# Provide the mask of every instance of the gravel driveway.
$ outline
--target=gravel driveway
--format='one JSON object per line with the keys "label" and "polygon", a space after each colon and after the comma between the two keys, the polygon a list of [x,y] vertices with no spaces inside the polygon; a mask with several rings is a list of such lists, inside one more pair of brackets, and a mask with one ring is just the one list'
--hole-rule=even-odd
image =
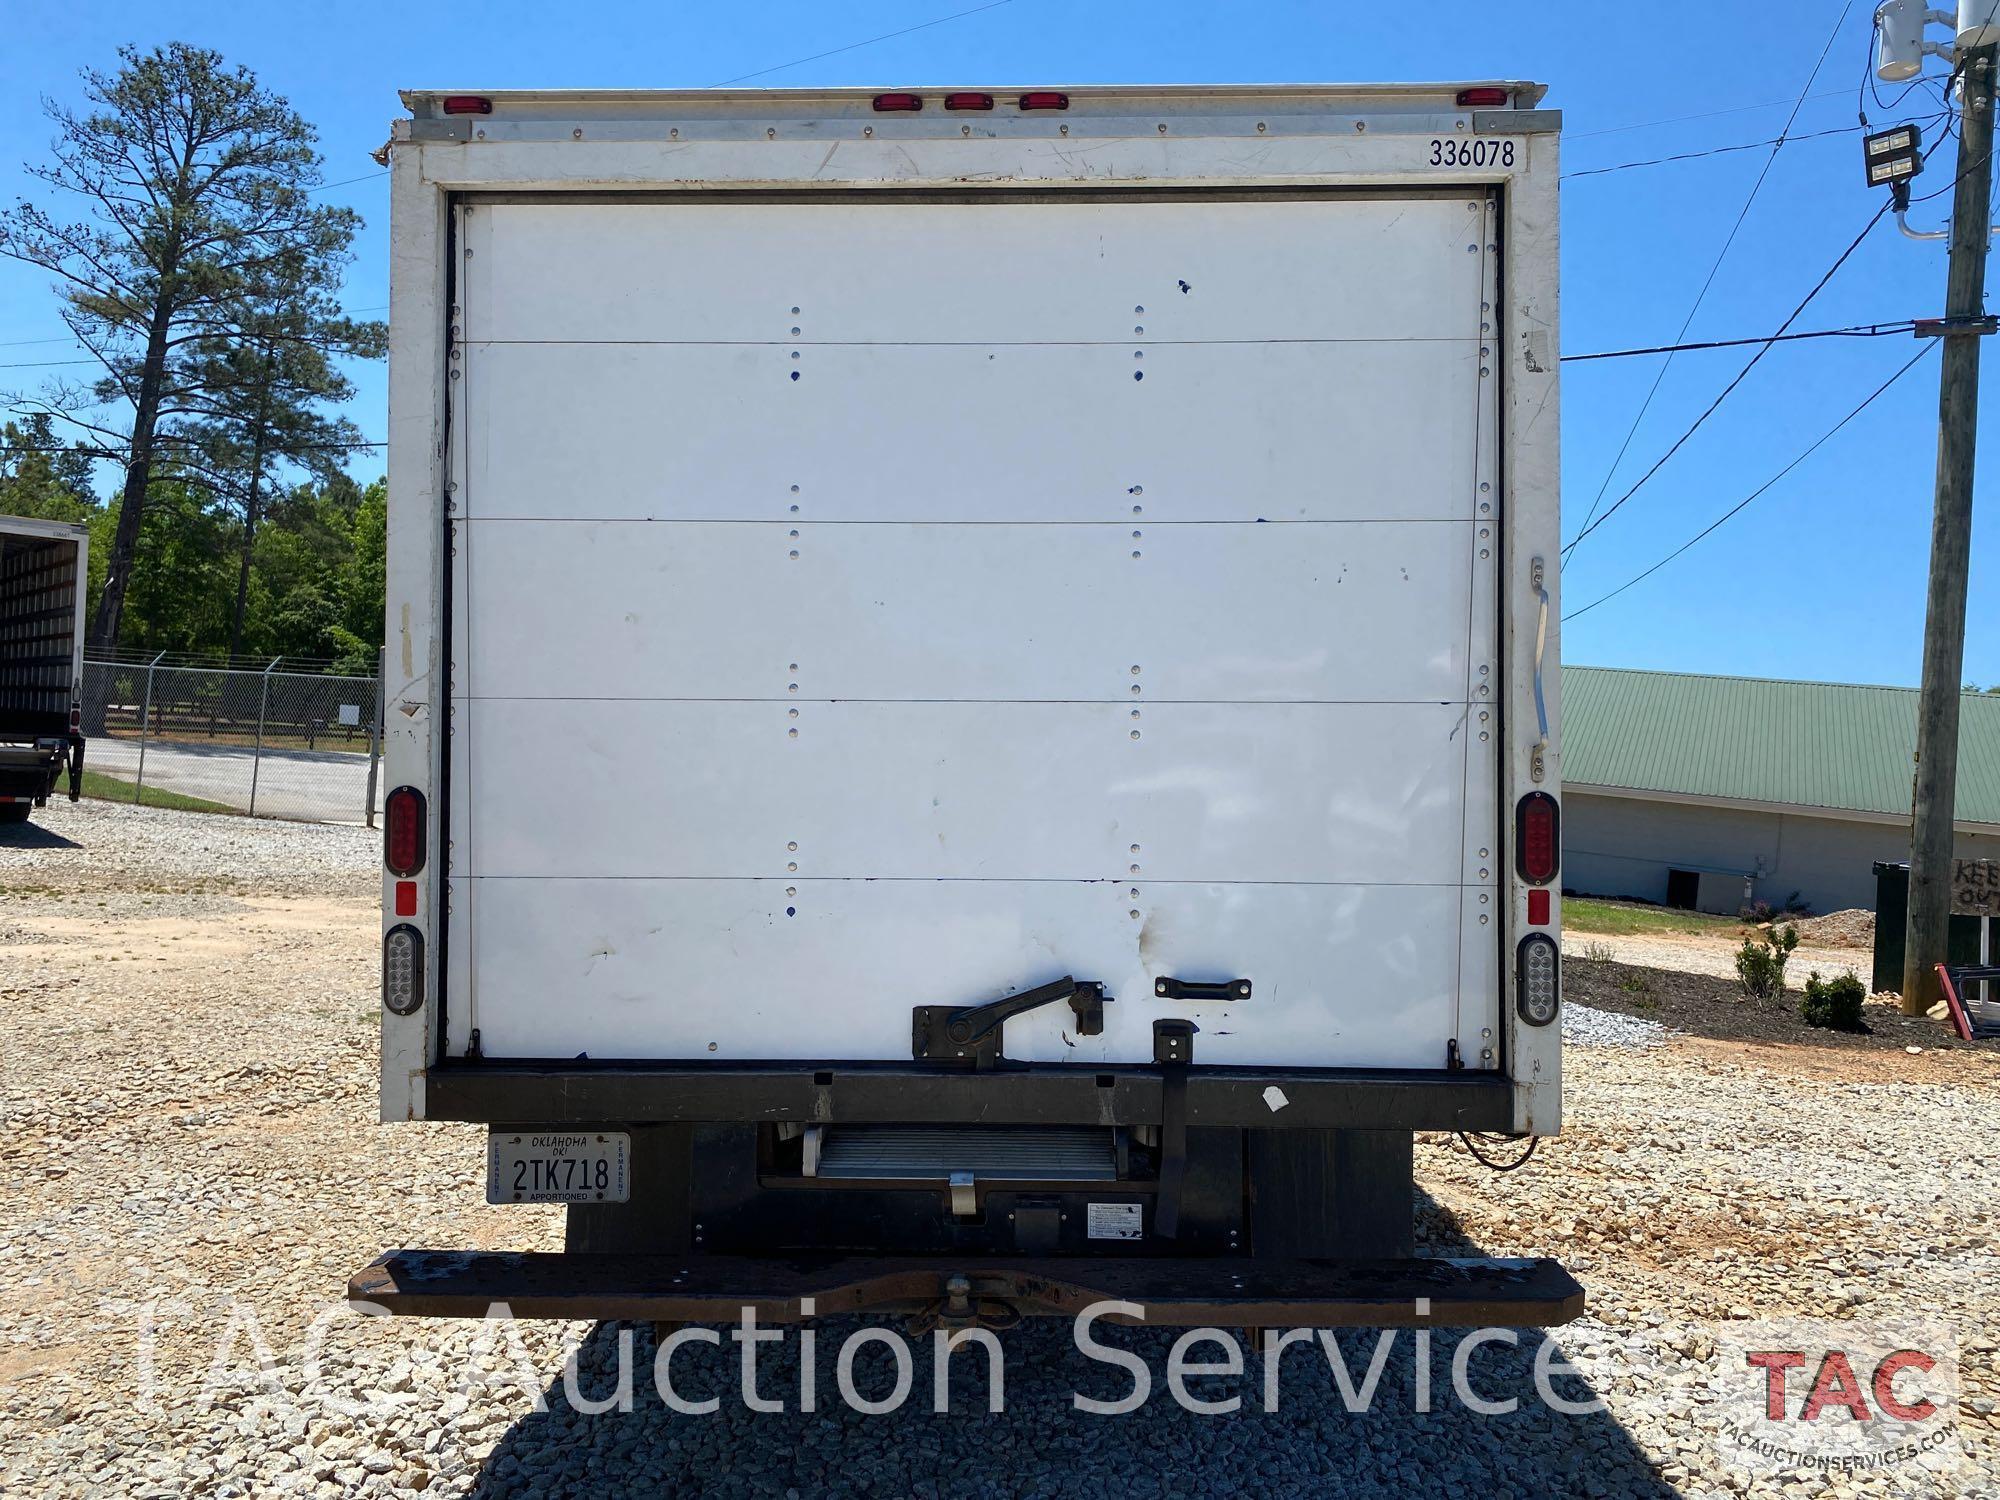
{"label": "gravel driveway", "polygon": [[[1073,1410],[1069,1394],[1119,1395],[1125,1377],[1076,1353],[1066,1324],[1036,1324],[1005,1335],[1007,1411],[986,1413],[983,1361],[959,1361],[950,1416],[931,1414],[928,1350],[919,1351],[915,1397],[896,1415],[863,1416],[833,1397],[833,1351],[855,1322],[829,1319],[819,1332],[819,1411],[799,1413],[796,1336],[764,1354],[762,1388],[791,1409],[752,1416],[735,1397],[734,1348],[689,1347],[674,1364],[683,1397],[723,1396],[714,1416],[673,1415],[650,1392],[651,1327],[632,1331],[642,1399],[630,1415],[579,1416],[563,1394],[563,1347],[578,1343],[582,1396],[607,1395],[619,1328],[359,1320],[337,1308],[347,1274],[393,1244],[556,1248],[557,1210],[483,1207],[480,1130],[446,1125],[374,1126],[378,842],[363,831],[177,814],[85,802],[0,836],[0,1494],[21,1495],[901,1494],[1600,1495],[1749,1492],[1742,1472],[1721,1467],[1704,1421],[1717,1333],[1733,1319],[1798,1312],[1855,1320],[1920,1308],[1957,1329],[1969,1402],[1961,1431],[1970,1467],[1794,1482],[1783,1493],[2000,1493],[2000,1432],[1994,1422],[2000,1167],[1980,1143],[2000,1107],[2000,1056],[1926,1030],[1914,1056],[1900,1034],[1852,1040],[1774,1030],[1734,1034],[1740,1012],[1705,1003],[1694,975],[1656,1003],[1647,972],[1610,963],[1569,966],[1572,1003],[1641,1019],[1654,1004],[1671,1033],[1589,1019],[1567,1057],[1567,1130],[1514,1175],[1491,1175],[1447,1136],[1419,1141],[1420,1229],[1432,1250],[1559,1255],[1586,1283],[1591,1313],[1551,1337],[1609,1411],[1564,1417],[1529,1399],[1510,1417],[1413,1411],[1407,1337],[1396,1344],[1373,1415],[1349,1416],[1311,1351],[1288,1356],[1285,1404],[1262,1413],[1259,1376],[1199,1378],[1200,1395],[1245,1397],[1234,1416],[1187,1413],[1161,1390],[1168,1338],[1146,1329],[1105,1336],[1140,1353],[1154,1374],[1155,1398],[1125,1419]],[[1485,1388],[1526,1391],[1539,1339],[1478,1354]],[[863,1360],[859,1384],[872,1395],[886,1385],[886,1362]],[[1357,1374],[1374,1343],[1359,1332],[1341,1340]],[[1432,1366],[1448,1365],[1454,1340],[1439,1334]],[[307,1357],[324,1314],[317,1377]]]}

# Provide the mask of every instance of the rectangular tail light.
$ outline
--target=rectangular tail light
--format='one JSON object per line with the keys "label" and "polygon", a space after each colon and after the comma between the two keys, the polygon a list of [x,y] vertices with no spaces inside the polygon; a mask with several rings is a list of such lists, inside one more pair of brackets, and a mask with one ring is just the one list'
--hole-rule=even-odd
{"label": "rectangular tail light", "polygon": [[1534,885],[1546,884],[1554,878],[1559,869],[1560,853],[1559,815],[1556,800],[1546,792],[1529,792],[1517,805],[1516,826],[1516,863],[1520,879]]}

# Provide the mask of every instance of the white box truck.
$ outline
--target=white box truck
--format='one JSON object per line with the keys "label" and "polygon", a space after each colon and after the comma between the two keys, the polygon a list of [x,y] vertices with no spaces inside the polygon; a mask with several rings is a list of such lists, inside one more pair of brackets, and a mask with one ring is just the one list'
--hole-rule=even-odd
{"label": "white box truck", "polygon": [[80,524],[0,515],[0,824],[25,822],[67,776],[70,801],[80,797],[84,746],[81,722],[81,693],[88,569],[88,531]]}
{"label": "white box truck", "polygon": [[351,1294],[397,1312],[693,1319],[896,1307],[991,1321],[1126,1297],[1166,1324],[1557,1323],[1580,1311],[1582,1290],[1554,1261],[1414,1256],[1413,1133],[1549,1134],[1559,1127],[1557,720],[1557,125],[1532,83],[1381,86],[409,93],[394,133],[382,1117],[486,1123],[489,1201],[568,1204],[564,1254],[393,1250],[353,1278]]}

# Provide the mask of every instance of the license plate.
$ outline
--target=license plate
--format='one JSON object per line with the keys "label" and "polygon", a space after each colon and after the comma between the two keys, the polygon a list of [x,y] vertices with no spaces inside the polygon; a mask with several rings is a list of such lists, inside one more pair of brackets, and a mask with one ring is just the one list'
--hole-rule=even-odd
{"label": "license plate", "polygon": [[629,1200],[629,1134],[609,1132],[497,1132],[490,1135],[486,1199],[489,1204],[526,1203],[622,1203]]}

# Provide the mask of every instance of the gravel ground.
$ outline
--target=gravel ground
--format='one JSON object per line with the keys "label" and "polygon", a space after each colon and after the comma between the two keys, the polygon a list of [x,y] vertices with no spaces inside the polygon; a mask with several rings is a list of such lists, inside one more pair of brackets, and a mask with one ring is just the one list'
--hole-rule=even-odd
{"label": "gravel ground", "polygon": [[1563,1007],[1562,1017],[1563,1037],[1566,1046],[1646,1048],[1664,1044],[1672,1034],[1667,1028],[1655,1021],[1572,1002]]}
{"label": "gravel ground", "polygon": [[[1609,1410],[1564,1417],[1534,1399],[1528,1373],[1542,1339],[1478,1353],[1482,1389],[1530,1393],[1512,1416],[1476,1417],[1452,1401],[1415,1413],[1409,1335],[1395,1343],[1373,1414],[1350,1416],[1311,1350],[1287,1352],[1282,1406],[1264,1414],[1257,1375],[1193,1380],[1197,1395],[1245,1397],[1237,1415],[1194,1415],[1166,1396],[1164,1334],[1104,1331],[1151,1367],[1153,1399],[1125,1419],[1074,1411],[1070,1393],[1116,1397],[1127,1377],[1076,1352],[1066,1325],[1034,1324],[1004,1336],[1006,1413],[986,1414],[983,1361],[960,1359],[949,1416],[930,1413],[930,1351],[918,1350],[915,1395],[896,1415],[859,1414],[834,1396],[834,1351],[859,1322],[829,1319],[818,1333],[819,1411],[799,1412],[799,1339],[764,1347],[761,1387],[789,1410],[753,1416],[735,1396],[734,1346],[684,1348],[673,1365],[682,1397],[723,1397],[714,1416],[670,1413],[650,1391],[653,1329],[358,1320],[335,1302],[351,1270],[395,1243],[554,1249],[558,1211],[482,1206],[480,1132],[446,1125],[373,1126],[377,843],[366,833],[88,805],[50,808],[44,832],[0,830],[0,1412],[0,1493],[11,1495],[916,1494],[1341,1494],[2000,1493],[2000,1419],[1994,1418],[2000,1167],[1980,1142],[2000,1102],[2000,1049],[1958,1046],[1925,1020],[1852,1039],[1807,1032],[1785,1006],[1747,1007],[1706,976],[1572,961],[1565,970],[1579,1041],[1566,1066],[1566,1128],[1516,1174],[1489,1174],[1451,1137],[1419,1139],[1420,1233],[1431,1251],[1559,1255],[1589,1288],[1590,1314],[1549,1337]],[[1736,1319],[1798,1313],[1860,1321],[1917,1309],[1955,1328],[1963,1357],[1965,1468],[1756,1483],[1719,1460],[1708,1428],[1717,1337]],[[634,1412],[581,1416],[563,1393],[563,1349],[578,1345],[582,1396],[608,1395],[620,1332],[631,1332],[640,1371]],[[889,1384],[879,1348],[859,1364],[865,1394]],[[1359,1332],[1341,1340],[1358,1376],[1374,1344]],[[1431,1362],[1443,1390],[1455,1340],[1438,1334]]]}

